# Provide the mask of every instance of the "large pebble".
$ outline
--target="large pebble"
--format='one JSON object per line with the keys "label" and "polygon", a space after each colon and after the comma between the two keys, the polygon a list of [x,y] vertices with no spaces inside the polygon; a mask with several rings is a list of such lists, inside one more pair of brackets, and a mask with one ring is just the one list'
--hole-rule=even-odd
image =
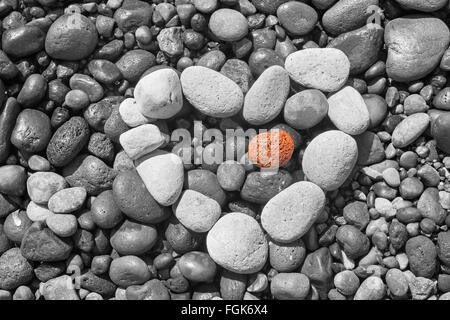
{"label": "large pebble", "polygon": [[165,141],[165,138],[156,125],[150,124],[145,124],[138,127],[129,130],[121,134],[119,139],[120,143],[124,150],[131,159],[134,160],[146,155],[160,147]]}
{"label": "large pebble", "polygon": [[[289,93],[290,87],[290,81],[288,73],[281,66],[271,66],[263,72],[252,86],[246,95],[243,108],[243,118],[249,123],[253,125],[260,125],[268,123],[277,117],[281,111],[285,103]],[[277,92],[277,94],[272,93]]]}
{"label": "large pebble", "polygon": [[216,272],[216,265],[209,255],[206,253],[197,251],[193,251],[183,255],[180,259],[177,265],[181,273],[185,277],[189,280],[197,282],[208,282],[214,279]]}
{"label": "large pebble", "polygon": [[215,11],[211,16],[209,22],[209,27],[213,34],[219,39],[223,41],[228,41],[230,42],[239,40],[246,36],[248,32],[248,24],[247,20],[244,15],[238,11],[226,8]]}
{"label": "large pebble", "polygon": [[436,139],[437,145],[441,150],[447,153],[450,153],[450,114],[440,114],[436,120],[432,122],[432,136]]}
{"label": "large pebble", "polygon": [[350,63],[346,55],[340,50],[332,48],[307,48],[291,54],[286,58],[285,67],[291,77],[294,81],[307,88],[316,89],[327,92],[334,92],[340,90],[347,80],[350,72]]}
{"label": "large pebble", "polygon": [[425,113],[416,113],[409,116],[401,122],[397,126],[392,134],[392,142],[395,147],[399,148],[403,148],[408,146],[411,144],[424,133],[428,126],[430,122],[430,117]]}
{"label": "large pebble", "polygon": [[71,214],[55,214],[48,217],[45,221],[50,230],[52,230],[57,236],[64,237],[69,237],[75,234],[77,230],[78,226],[77,220],[75,216]]}
{"label": "large pebble", "polygon": [[25,169],[21,166],[17,165],[7,165],[3,166],[0,166],[0,192],[7,195],[16,196],[22,196],[26,189],[26,183],[27,177]]}
{"label": "large pebble", "polygon": [[61,214],[70,213],[76,211],[82,207],[87,197],[87,193],[85,189],[81,187],[72,187],[74,188],[69,188],[61,190],[57,192],[49,199],[48,203],[48,207],[52,212]]}
{"label": "large pebble", "polygon": [[300,267],[304,261],[306,254],[306,250],[304,242],[300,239],[290,243],[283,243],[277,242],[271,239],[269,243],[269,257],[270,265],[276,270],[280,272],[291,272]]}
{"label": "large pebble", "polygon": [[139,49],[126,52],[116,63],[116,65],[119,69],[124,79],[132,83],[136,83],[144,72],[155,64],[156,57],[152,53],[145,50]]}
{"label": "large pebble", "polygon": [[63,276],[56,277],[49,280],[42,285],[42,294],[45,299],[50,301],[55,300],[66,300],[70,301],[75,300],[80,300],[79,296],[73,284],[73,279],[68,275],[61,275]]}
{"label": "large pebble", "polygon": [[157,150],[152,153],[136,161],[136,169],[153,198],[160,204],[164,206],[168,206],[174,204],[180,195],[182,190],[184,179],[184,172],[183,163],[180,157],[172,153],[168,153],[164,151]]}
{"label": "large pebble", "polygon": [[380,139],[377,135],[370,131],[367,131],[362,134],[355,137],[358,147],[358,164],[365,166],[370,165],[381,162],[385,159],[385,152],[384,147]]}
{"label": "large pebble", "polygon": [[[47,81],[42,75],[38,74],[32,74],[26,79],[17,97],[17,101],[25,108],[33,108],[42,101],[45,95],[47,90]],[[34,116],[42,122],[43,120],[38,118],[43,118],[43,116],[34,114]],[[29,111],[24,111],[32,114],[34,113]],[[45,120],[42,124],[46,124]],[[26,112],[24,115],[26,116]],[[27,115],[30,116],[30,114]],[[48,129],[45,130],[48,131]]]}
{"label": "large pebble", "polygon": [[382,300],[386,293],[386,286],[383,282],[382,279],[376,276],[371,276],[364,280],[355,295],[353,300]]}
{"label": "large pebble", "polygon": [[27,206],[26,211],[27,216],[30,220],[34,222],[39,221],[44,221],[50,216],[54,215],[54,213],[52,212],[44,205],[37,204],[32,201],[30,201]]}
{"label": "large pebble", "polygon": [[67,14],[60,17],[53,23],[47,33],[45,41],[45,48],[47,53],[53,58],[63,60],[80,60],[87,57],[93,52],[98,42],[98,34],[95,26],[90,19],[80,14],[77,13],[73,14]]}
{"label": "large pebble", "polygon": [[318,292],[321,299],[324,299],[327,295],[332,286],[333,275],[332,266],[332,258],[329,248],[323,247],[307,255],[301,269],[301,273],[306,275],[310,279],[311,283],[319,292]]}
{"label": "large pebble", "polygon": [[370,124],[370,117],[369,112],[363,98],[359,92],[352,87],[348,86],[328,98],[329,109],[328,110],[328,115],[333,124],[340,130],[350,135],[357,135],[361,134],[367,130]]}
{"label": "large pebble", "polygon": [[301,2],[294,1],[290,1],[285,3],[278,7],[277,12],[277,16],[279,20],[281,25],[291,34],[295,36],[302,36],[307,34],[311,32],[315,26],[318,20],[318,14],[313,8],[306,4]]}
{"label": "large pebble", "polygon": [[112,281],[117,285],[123,288],[126,288],[132,285],[137,285],[142,284],[149,280],[151,276],[147,264],[143,260],[135,256],[122,256],[122,257],[114,259],[111,263],[109,271],[109,275]]}
{"label": "large pebble", "polygon": [[164,68],[151,73],[140,79],[135,88],[134,95],[138,109],[144,116],[155,119],[167,119],[172,117],[178,113],[182,108],[183,100],[181,85],[178,75],[174,70],[168,68]]}
{"label": "large pebble", "polygon": [[260,204],[265,204],[276,195],[291,185],[294,181],[292,175],[288,171],[280,170],[273,174],[264,174],[260,172],[252,172],[248,174],[245,181],[241,191],[241,198],[247,201]]}
{"label": "large pebble", "polygon": [[111,245],[120,255],[140,255],[150,251],[157,240],[157,230],[153,227],[127,220],[125,220],[119,228],[113,231],[110,239]]}
{"label": "large pebble", "polygon": [[408,257],[410,269],[417,277],[421,277],[430,278],[435,274],[436,270],[437,251],[435,246],[433,242],[428,238],[422,235],[411,238],[406,242],[405,251]]}
{"label": "large pebble", "polygon": [[221,209],[218,202],[196,191],[190,190],[185,190],[173,208],[175,215],[182,224],[187,228],[195,232],[201,233],[209,231],[217,221],[221,214]]}
{"label": "large pebble", "polygon": [[114,199],[113,192],[110,190],[106,190],[99,194],[93,201],[90,208],[91,210],[91,217],[94,223],[101,228],[105,229],[109,229],[113,228],[119,224],[123,219],[122,213],[119,208]]}
{"label": "large pebble", "polygon": [[41,51],[44,47],[45,37],[45,33],[42,29],[37,26],[24,25],[16,28],[9,29],[4,31],[2,35],[2,48],[5,53],[12,56],[17,58],[30,56]]}
{"label": "large pebble", "polygon": [[148,118],[143,115],[140,111],[138,106],[134,98],[127,98],[120,104],[119,109],[120,118],[124,121],[128,127],[134,128],[144,124],[149,124],[147,123],[153,122],[153,119]]}
{"label": "large pebble", "polygon": [[300,130],[310,129],[318,124],[325,118],[328,113],[328,102],[326,96],[321,91],[314,89],[308,89],[300,92],[290,97],[286,102],[283,113],[285,121],[294,128]]}
{"label": "large pebble", "polygon": [[32,280],[34,275],[33,272],[33,268],[26,258],[22,256],[21,252],[19,248],[12,248],[7,251],[0,256],[0,289],[7,290],[12,290],[22,285],[26,284]]}
{"label": "large pebble", "polygon": [[420,197],[417,203],[417,209],[419,209],[421,213],[424,218],[428,218],[434,221],[436,224],[441,225],[444,221],[446,217],[446,212],[442,206],[441,207],[440,201],[439,192],[437,188],[426,188]]}
{"label": "large pebble", "polygon": [[310,282],[309,278],[305,275],[301,273],[279,273],[272,279],[270,288],[272,294],[275,299],[282,300],[304,300],[307,296],[310,290]]}
{"label": "large pebble", "polygon": [[184,70],[181,76],[181,81],[183,92],[187,100],[199,111],[209,116],[220,118],[224,118],[232,116],[238,113],[242,108],[244,100],[243,94],[239,86],[233,81],[220,73],[205,67],[195,66]]}
{"label": "large pebble", "polygon": [[21,111],[21,107],[15,98],[11,97],[6,100],[6,101],[0,114],[0,126],[3,130],[0,130],[0,164],[3,164],[9,156],[10,151],[11,147],[11,142],[10,140],[13,129],[14,129],[16,120]]}
{"label": "large pebble", "polygon": [[196,191],[201,193],[215,200],[222,206],[225,204],[226,198],[226,194],[219,184],[218,177],[212,172],[208,170],[199,169],[191,170],[187,173],[184,184],[184,188]]}
{"label": "large pebble", "polygon": [[284,190],[270,200],[264,207],[261,214],[261,222],[264,229],[274,240],[285,243],[290,243],[300,238],[307,233],[324,209],[325,203],[325,193],[317,186],[310,182],[298,182]]}
{"label": "large pebble", "polygon": [[421,78],[427,75],[438,66],[444,53],[450,42],[450,32],[448,27],[442,20],[433,17],[413,16],[407,16],[392,20],[386,25],[385,34],[385,42],[388,48],[388,56],[386,64],[386,69],[388,76],[394,80],[401,82],[410,82]]}
{"label": "large pebble", "polygon": [[125,33],[131,31],[135,31],[138,27],[142,26],[146,26],[150,24],[153,11],[153,7],[148,3],[143,1],[129,0],[119,1],[119,8],[115,11],[114,15],[114,19],[120,29]]}
{"label": "large pebble", "polygon": [[337,190],[345,181],[349,176],[353,169],[358,157],[358,150],[356,142],[352,137],[340,131],[331,130],[316,137],[308,146],[305,151],[302,162],[303,169],[308,179],[327,191]]}
{"label": "large pebble", "polygon": [[416,0],[396,0],[401,6],[410,9],[425,12],[433,12],[438,10],[444,7],[449,2],[446,0],[430,0],[426,1]]}
{"label": "large pebble", "polygon": [[213,260],[218,264],[227,270],[241,274],[249,274],[254,273],[262,269],[265,264],[268,257],[268,244],[263,231],[255,219],[242,213],[229,213],[221,218],[208,233],[206,243],[208,252]]}
{"label": "large pebble", "polygon": [[31,109],[25,109],[19,114],[11,137],[11,141],[14,146],[20,150],[32,153],[37,153],[45,149],[51,137],[51,126],[49,117],[44,113],[40,111]]}

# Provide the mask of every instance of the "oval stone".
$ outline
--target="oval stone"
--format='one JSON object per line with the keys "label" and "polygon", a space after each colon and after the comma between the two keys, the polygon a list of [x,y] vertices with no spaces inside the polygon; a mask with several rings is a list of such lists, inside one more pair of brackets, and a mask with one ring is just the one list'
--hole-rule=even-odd
{"label": "oval stone", "polygon": [[409,116],[400,123],[394,130],[392,134],[392,142],[394,147],[401,148],[407,147],[411,144],[424,133],[428,126],[430,122],[430,117],[425,113],[416,113]]}
{"label": "oval stone", "polygon": [[209,27],[213,34],[219,39],[223,41],[237,41],[241,39],[247,35],[248,31],[248,24],[247,20],[244,15],[238,11],[226,8],[215,11],[211,16],[209,22]]}

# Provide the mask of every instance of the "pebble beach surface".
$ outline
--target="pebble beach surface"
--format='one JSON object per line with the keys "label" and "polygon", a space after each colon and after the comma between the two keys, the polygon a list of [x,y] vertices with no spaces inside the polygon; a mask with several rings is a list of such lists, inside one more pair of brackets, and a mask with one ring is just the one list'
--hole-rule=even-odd
{"label": "pebble beach surface", "polygon": [[[322,0],[300,1],[278,0],[101,0],[70,1],[52,0],[0,0],[1,39],[0,62],[0,300],[363,300],[450,300],[450,84],[447,77],[450,71],[449,0]],[[226,132],[255,131],[240,141],[226,136]],[[76,276],[80,287],[67,285]]]}

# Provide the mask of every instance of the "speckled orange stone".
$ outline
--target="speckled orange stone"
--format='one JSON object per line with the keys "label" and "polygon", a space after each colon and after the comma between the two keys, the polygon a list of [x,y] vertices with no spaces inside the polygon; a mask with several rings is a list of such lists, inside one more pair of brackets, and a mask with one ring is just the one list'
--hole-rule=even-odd
{"label": "speckled orange stone", "polygon": [[259,134],[251,140],[248,149],[249,160],[258,167],[265,168],[274,168],[281,167],[289,161],[293,153],[294,147],[293,140],[287,132],[280,130],[275,130]]}

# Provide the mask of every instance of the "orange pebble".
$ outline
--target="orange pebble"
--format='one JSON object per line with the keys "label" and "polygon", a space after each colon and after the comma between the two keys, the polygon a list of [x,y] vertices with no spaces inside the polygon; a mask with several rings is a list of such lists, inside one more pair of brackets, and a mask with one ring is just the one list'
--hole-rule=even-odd
{"label": "orange pebble", "polygon": [[258,167],[267,168],[277,168],[282,166],[288,162],[293,154],[294,146],[293,140],[287,132],[280,130],[275,130],[259,134],[250,141],[248,149],[248,156],[250,161]]}

